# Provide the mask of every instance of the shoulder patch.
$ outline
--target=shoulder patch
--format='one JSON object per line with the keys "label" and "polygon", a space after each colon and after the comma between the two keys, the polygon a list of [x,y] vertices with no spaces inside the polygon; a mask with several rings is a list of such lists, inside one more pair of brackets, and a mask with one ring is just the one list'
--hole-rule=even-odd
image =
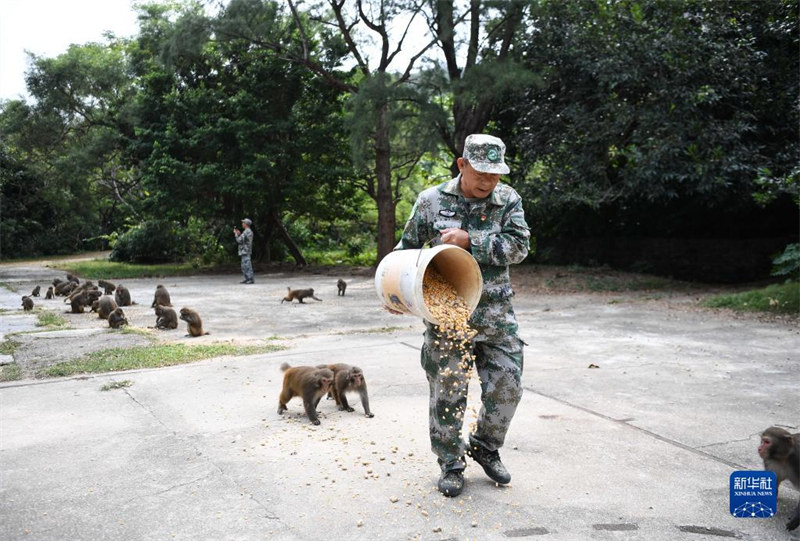
{"label": "shoulder patch", "polygon": [[444,209],[439,210],[439,215],[446,217],[454,217],[456,213],[455,212],[455,211]]}

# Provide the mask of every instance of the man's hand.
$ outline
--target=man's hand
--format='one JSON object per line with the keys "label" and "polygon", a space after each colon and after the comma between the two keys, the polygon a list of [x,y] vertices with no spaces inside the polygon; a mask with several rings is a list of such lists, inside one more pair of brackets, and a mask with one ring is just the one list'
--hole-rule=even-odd
{"label": "man's hand", "polygon": [[447,228],[440,230],[442,243],[455,245],[469,251],[470,245],[469,235],[466,230],[455,228]]}
{"label": "man's hand", "polygon": [[236,236],[239,236],[241,232],[240,231],[238,228],[234,228],[233,231]]}

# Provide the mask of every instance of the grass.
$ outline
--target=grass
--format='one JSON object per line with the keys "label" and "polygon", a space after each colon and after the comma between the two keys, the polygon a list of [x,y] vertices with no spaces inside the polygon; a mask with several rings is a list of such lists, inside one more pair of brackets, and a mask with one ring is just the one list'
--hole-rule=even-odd
{"label": "grass", "polygon": [[5,355],[13,355],[14,351],[19,347],[20,343],[10,339],[7,339],[0,343],[0,354]]}
{"label": "grass", "polygon": [[68,326],[68,321],[60,315],[49,311],[37,313],[37,320],[36,325],[42,327],[48,327],[63,328]]}
{"label": "grass", "polygon": [[177,263],[144,265],[109,261],[105,259],[95,259],[91,260],[66,262],[58,268],[81,277],[92,279],[125,279],[192,275],[205,270],[212,270],[212,266],[204,267],[191,263]]}
{"label": "grass", "polygon": [[11,363],[6,365],[0,366],[0,382],[16,381],[21,378],[21,369],[17,363]]}
{"label": "grass", "polygon": [[121,381],[112,380],[112,381],[102,386],[100,390],[102,391],[106,391],[128,387],[132,386],[133,382],[129,380],[125,380]]}
{"label": "grass", "polygon": [[703,302],[704,306],[715,308],[726,308],[738,311],[758,311],[779,314],[790,314],[795,315],[800,314],[800,282],[789,282],[782,284],[774,284],[761,289],[746,291],[738,293],[721,295],[716,296]]}
{"label": "grass", "polygon": [[45,369],[38,375],[42,377],[61,377],[84,373],[98,373],[148,368],[156,368],[184,364],[204,359],[225,356],[251,355],[279,351],[286,347],[273,344],[239,346],[228,344],[216,344],[192,346],[184,344],[169,344],[163,345],[108,349],[91,353],[76,360],[57,364]]}

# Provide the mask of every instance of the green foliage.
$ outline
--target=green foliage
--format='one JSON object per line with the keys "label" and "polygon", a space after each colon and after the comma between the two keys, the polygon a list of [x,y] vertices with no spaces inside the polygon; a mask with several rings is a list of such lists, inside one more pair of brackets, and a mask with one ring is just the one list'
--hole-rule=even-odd
{"label": "green foliage", "polygon": [[784,284],[771,285],[761,289],[726,295],[720,295],[704,301],[703,305],[714,308],[726,308],[738,311],[755,311],[795,315],[800,313],[800,282],[789,282]]}
{"label": "green foliage", "polygon": [[773,265],[772,276],[785,276],[794,278],[796,280],[800,279],[800,243],[794,243],[786,246],[784,252],[780,255],[773,259]]}
{"label": "green foliage", "polygon": [[[654,205],[663,210],[673,202],[694,204],[697,210],[720,207],[732,216],[749,206],[755,193],[769,191],[774,201],[778,194],[796,192],[798,149],[798,74],[800,55],[785,53],[797,49],[797,1],[771,0],[760,2],[721,2],[649,0],[638,2],[538,2],[535,7],[520,61],[542,76],[542,83],[511,100],[504,121],[514,134],[512,146],[518,148],[531,215],[555,227],[568,229],[585,210],[607,209],[617,216],[611,226],[635,227],[639,217],[628,213]],[[692,223],[692,219],[671,214],[647,224],[663,234],[663,229]],[[565,220],[560,220],[569,209],[582,209]]]}
{"label": "green foliage", "polygon": [[188,363],[204,359],[230,355],[235,356],[251,355],[274,352],[285,348],[274,344],[239,346],[228,344],[216,344],[193,346],[182,344],[163,345],[108,349],[88,354],[78,360],[56,364],[42,371],[38,376],[51,377],[60,377],[83,373],[98,373],[125,370],[162,367]]}
{"label": "green foliage", "polygon": [[192,275],[205,268],[192,262],[187,262],[176,264],[167,264],[149,265],[133,264],[96,259],[88,261],[77,261],[59,265],[59,269],[93,280],[102,279],[121,279]]}
{"label": "green foliage", "polygon": [[166,220],[149,220],[133,227],[115,239],[110,256],[110,261],[137,263],[162,263],[195,260],[204,265],[218,262],[224,259],[225,251],[215,236],[209,232],[199,220],[191,217],[186,225]]}

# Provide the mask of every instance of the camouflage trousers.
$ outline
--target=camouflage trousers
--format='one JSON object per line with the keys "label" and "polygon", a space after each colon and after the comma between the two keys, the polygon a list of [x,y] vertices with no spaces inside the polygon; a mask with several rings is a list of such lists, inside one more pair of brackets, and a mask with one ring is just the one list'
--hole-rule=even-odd
{"label": "camouflage trousers", "polygon": [[254,278],[254,274],[251,261],[251,254],[241,255],[241,268],[244,280],[252,281]]}
{"label": "camouflage trousers", "polygon": [[[462,439],[462,429],[467,407],[468,375],[474,363],[481,384],[481,406],[477,418],[476,426],[470,428],[469,444],[480,445],[490,452],[501,448],[522,394],[523,343],[517,334],[517,329],[510,303],[504,301],[499,309],[506,311],[500,319],[504,322],[498,326],[488,327],[475,326],[479,332],[471,343],[474,362],[464,363],[460,352],[439,347],[444,342],[437,326],[427,323],[421,355],[421,365],[426,372],[430,388],[429,405],[429,423],[431,446],[443,470],[455,470],[464,468],[465,445]],[[496,305],[488,312],[496,312]]]}

